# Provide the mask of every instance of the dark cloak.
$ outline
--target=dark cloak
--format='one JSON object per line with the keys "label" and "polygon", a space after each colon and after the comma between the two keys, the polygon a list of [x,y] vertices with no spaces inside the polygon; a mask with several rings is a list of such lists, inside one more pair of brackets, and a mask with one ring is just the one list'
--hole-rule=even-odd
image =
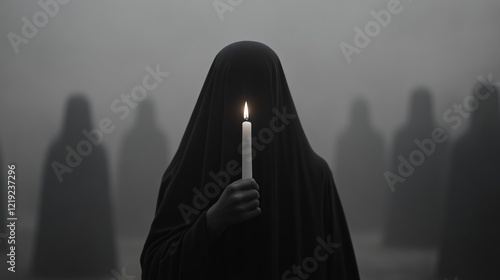
{"label": "dark cloak", "polygon": [[384,142],[380,132],[372,125],[369,107],[365,99],[357,99],[352,104],[350,124],[341,134],[338,143],[335,174],[349,227],[352,232],[357,232],[379,230],[383,227],[387,199],[390,192],[382,175],[386,168]]}
{"label": "dark cloak", "polygon": [[[53,164],[57,162],[70,168],[67,160],[70,148],[77,152],[81,141],[88,141],[81,130],[92,131],[92,126],[90,105],[84,94],[73,94],[68,100],[64,120],[64,125],[60,135],[49,148],[45,163],[41,189],[41,196],[33,262],[33,274],[40,277],[64,277],[65,279],[75,277],[94,277],[111,275],[113,269],[119,270],[115,257],[115,244],[112,221],[110,190],[107,160],[102,143],[97,146],[90,144],[92,148],[88,155],[80,157],[80,163],[71,167],[72,171],[63,173],[59,179],[53,168]],[[76,164],[74,153],[71,159]]]}
{"label": "dark cloak", "polygon": [[451,279],[455,277],[461,280],[489,279],[500,279],[500,271],[498,267],[500,260],[500,205],[499,201],[500,195],[500,109],[498,89],[490,85],[485,86],[478,84],[475,88],[481,96],[489,96],[483,100],[479,102],[478,109],[471,114],[470,129],[454,144],[451,166],[449,190],[447,194],[445,226],[438,264],[438,279]]}
{"label": "dark cloak", "polygon": [[[385,237],[385,244],[392,247],[415,248],[431,248],[437,246],[441,233],[444,209],[444,197],[446,174],[445,166],[448,152],[447,142],[435,143],[435,150],[429,155],[425,155],[424,161],[419,166],[415,166],[412,174],[404,178],[404,182],[395,183],[394,190],[390,196]],[[423,141],[432,137],[432,131],[438,127],[434,117],[432,96],[429,90],[423,87],[415,90],[412,95],[410,104],[408,121],[396,134],[394,140],[394,147],[392,155],[392,173],[398,174],[398,167],[401,163],[400,156],[409,162],[412,151],[422,151],[415,143],[416,140]]]}
{"label": "dark cloak", "polygon": [[[238,42],[225,47],[216,57],[211,67],[177,152],[162,179],[155,217],[141,257],[142,279],[282,279],[283,274],[294,265],[301,265],[308,261],[309,279],[359,279],[355,257],[341,204],[336,190],[331,171],[325,161],[313,151],[302,128],[278,56],[268,47],[258,42]],[[238,148],[241,143],[241,130],[244,101],[248,101],[254,144],[253,177],[260,186],[260,205],[262,212],[260,216],[229,228],[216,240],[209,240],[206,223],[206,211],[217,199],[213,199],[186,223],[179,209],[180,205],[194,206],[195,191],[203,192],[207,183],[214,182],[210,173],[229,174],[233,168],[227,168],[227,163],[236,163],[240,168],[241,154]],[[313,262],[314,251],[319,245],[318,239],[340,244],[331,254],[320,248],[321,257],[329,254],[326,260]],[[232,182],[241,178],[241,172],[233,172],[234,176],[219,176],[218,183]],[[296,279],[291,274],[283,279]],[[202,204],[199,194],[197,204]]]}
{"label": "dark cloak", "polygon": [[[117,209],[118,229],[118,235],[122,237],[140,237],[142,241],[146,238],[155,210],[155,203],[158,192],[158,184],[167,164],[167,154],[166,137],[158,127],[155,115],[155,107],[152,100],[147,99],[140,102],[137,108],[137,115],[133,128],[124,135],[120,151]],[[138,249],[140,254],[140,246]]]}

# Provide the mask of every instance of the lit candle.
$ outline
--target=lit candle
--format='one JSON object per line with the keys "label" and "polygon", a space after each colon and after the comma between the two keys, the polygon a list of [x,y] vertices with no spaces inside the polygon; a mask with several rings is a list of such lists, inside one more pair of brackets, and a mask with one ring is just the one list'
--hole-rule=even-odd
{"label": "lit candle", "polygon": [[252,178],[252,145],[251,126],[251,122],[247,121],[249,116],[248,111],[247,102],[245,102],[244,111],[244,120],[245,120],[242,124],[242,179]]}

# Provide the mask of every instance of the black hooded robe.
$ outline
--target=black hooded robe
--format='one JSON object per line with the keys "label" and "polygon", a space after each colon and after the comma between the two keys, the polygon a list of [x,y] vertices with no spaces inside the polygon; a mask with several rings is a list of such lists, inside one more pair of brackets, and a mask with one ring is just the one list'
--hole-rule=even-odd
{"label": "black hooded robe", "polygon": [[[102,277],[110,275],[113,269],[118,270],[115,253],[115,242],[112,221],[111,202],[107,161],[103,144],[96,146],[90,143],[84,135],[81,130],[91,131],[92,127],[90,104],[86,96],[80,93],[75,93],[68,98],[63,128],[60,136],[54,141],[49,149],[45,163],[41,191],[41,198],[38,216],[38,226],[36,234],[32,272],[33,276],[45,278],[58,277],[65,279],[79,277],[88,279],[94,277]],[[71,172],[58,173],[56,170],[65,170],[71,168]],[[87,151],[88,155],[78,155],[79,151]],[[75,165],[70,166],[67,161],[70,157]],[[66,166],[65,169],[61,167],[55,168],[55,163]],[[82,143],[88,143],[84,148]]]}
{"label": "black hooded robe", "polygon": [[479,101],[477,110],[471,114],[471,120],[469,129],[454,145],[451,164],[450,181],[446,203],[446,217],[437,268],[437,279],[448,279],[473,280],[479,279],[484,280],[500,279],[500,271],[498,267],[500,260],[500,202],[500,109],[498,88],[488,85],[478,84],[474,89],[479,93],[473,95],[479,96],[485,99]]}
{"label": "black hooded robe", "polygon": [[[301,125],[278,56],[268,47],[258,42],[238,42],[225,47],[216,57],[211,67],[178,150],[162,179],[155,216],[141,256],[142,279],[316,279],[359,279],[356,261],[342,207],[336,190],[331,171],[326,162],[314,152],[308,142]],[[260,186],[260,216],[230,227],[215,240],[210,240],[206,223],[206,212],[227,184],[241,178],[241,124],[243,120],[243,105],[246,100],[249,106],[253,140],[253,177]]]}
{"label": "black hooded robe", "polygon": [[[129,237],[139,237],[143,240],[147,236],[149,228],[155,208],[155,201],[157,193],[157,185],[161,178],[167,164],[167,154],[166,137],[157,127],[157,123],[155,117],[155,107],[152,100],[146,99],[140,102],[137,111],[137,117],[134,127],[124,135],[121,147],[119,167],[119,187],[117,203],[117,226],[119,236]],[[141,249],[139,246],[137,255]]]}
{"label": "black hooded robe", "polygon": [[[448,151],[447,142],[439,143],[434,143],[434,150],[430,155],[425,154],[424,162],[419,165],[412,165],[414,169],[412,174],[404,178],[404,182],[399,182],[394,185],[394,189],[390,197],[384,240],[385,244],[390,247],[409,248],[435,248],[439,242],[443,221],[446,172],[445,168]],[[437,126],[434,120],[432,94],[427,88],[416,88],[411,97],[408,122],[395,134],[392,158],[392,173],[401,175],[398,171],[401,164],[401,158],[411,162],[410,154],[414,151],[423,151],[420,147],[416,145],[416,141],[424,141],[432,136],[432,132]]]}
{"label": "black hooded robe", "polygon": [[[369,107],[367,101],[363,99],[358,99],[353,102],[352,106],[350,124],[339,137],[336,161],[336,179],[342,199],[347,221],[351,232],[358,232],[377,231],[381,229],[385,220],[385,210],[388,199],[389,189],[384,179],[380,174],[384,173],[386,166],[384,143],[382,136],[379,132],[371,123],[371,119]],[[360,176],[360,170],[364,171],[362,176]]]}

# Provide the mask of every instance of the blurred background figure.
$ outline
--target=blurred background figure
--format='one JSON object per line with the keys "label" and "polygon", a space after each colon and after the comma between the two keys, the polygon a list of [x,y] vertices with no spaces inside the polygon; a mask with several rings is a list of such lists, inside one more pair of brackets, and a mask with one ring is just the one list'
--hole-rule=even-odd
{"label": "blurred background figure", "polygon": [[155,105],[152,100],[148,98],[139,103],[136,112],[134,125],[124,136],[119,150],[118,173],[118,182],[117,209],[116,213],[118,224],[118,235],[120,239],[120,260],[131,272],[138,273],[140,269],[138,260],[155,212],[155,207],[162,176],[167,166],[167,157],[168,157],[166,136],[161,130],[156,120]]}
{"label": "blurred background figure", "polygon": [[[447,150],[446,143],[436,143],[433,151],[429,147],[430,155],[420,152],[425,158],[414,157],[413,162],[422,162],[420,166],[415,164],[413,173],[405,178],[404,182],[396,183],[395,189],[390,198],[387,226],[385,236],[385,244],[389,246],[426,248],[436,246],[439,238],[444,208],[443,203],[446,158]],[[409,120],[395,135],[392,157],[392,172],[398,175],[398,166],[402,163],[401,158],[411,163],[410,153],[421,148],[415,143],[432,137],[432,132],[437,126],[434,117],[432,100],[430,92],[425,88],[418,88],[412,94],[408,116]]]}
{"label": "blurred background figure", "polygon": [[498,267],[500,259],[500,137],[500,114],[498,89],[491,86],[479,84],[475,87],[477,96],[483,96],[484,100],[476,99],[478,107],[476,111],[472,113],[469,130],[454,144],[452,159],[450,163],[451,173],[449,188],[447,195],[445,229],[438,264],[438,280],[457,276],[461,280],[492,279],[500,279],[500,271]]}
{"label": "blurred background figure", "polygon": [[[93,277],[109,275],[112,269],[116,269],[115,252],[115,244],[112,219],[107,160],[102,145],[93,145],[81,131],[93,129],[89,102],[83,94],[78,93],[70,96],[68,100],[61,134],[51,146],[46,157],[44,167],[38,223],[36,238],[33,268],[34,275],[42,277]],[[61,170],[68,171],[63,174]]]}
{"label": "blurred background figure", "polygon": [[139,103],[134,127],[124,135],[123,141],[120,148],[119,161],[118,197],[117,212],[119,236],[138,237],[145,241],[155,211],[155,207],[162,176],[167,164],[167,154],[166,137],[159,127],[156,120],[154,104],[149,98]]}
{"label": "blurred background figure", "polygon": [[381,133],[376,130],[371,123],[371,115],[367,101],[359,97],[352,104],[350,122],[341,134],[338,141],[336,167],[336,179],[350,231],[370,231],[382,229],[386,207],[387,195],[391,193],[385,183],[383,175],[386,167],[384,143]]}

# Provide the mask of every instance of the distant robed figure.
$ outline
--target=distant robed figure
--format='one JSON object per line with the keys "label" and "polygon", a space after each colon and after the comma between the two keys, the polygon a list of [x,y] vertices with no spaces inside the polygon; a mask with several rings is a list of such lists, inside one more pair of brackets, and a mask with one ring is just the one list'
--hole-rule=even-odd
{"label": "distant robed figure", "polygon": [[[392,172],[399,174],[402,164],[406,162],[404,170],[411,170],[404,179],[392,186],[387,217],[385,236],[385,244],[392,247],[413,248],[432,248],[438,245],[442,229],[444,208],[443,204],[445,188],[447,155],[448,151],[447,142],[436,143],[432,140],[433,132],[438,126],[434,116],[432,95],[426,87],[420,87],[412,92],[409,108],[408,120],[397,132],[394,138],[394,146],[392,154]],[[386,178],[390,186],[390,180]]]}
{"label": "distant robed figure", "polygon": [[161,176],[167,164],[167,156],[166,137],[158,127],[155,117],[155,107],[152,100],[146,99],[138,105],[136,118],[132,129],[124,135],[120,150],[118,169],[119,179],[118,177],[117,221],[118,236],[146,238],[153,217],[158,191],[158,184],[161,180]]}
{"label": "distant robed figure", "polygon": [[386,164],[384,142],[380,132],[375,129],[370,120],[370,110],[366,100],[359,98],[352,103],[350,123],[340,135],[338,143],[335,172],[339,190],[349,226],[352,232],[375,231],[383,229],[387,198],[390,192],[382,175],[387,168]]}
{"label": "distant robed figure", "polygon": [[479,97],[476,111],[472,112],[470,126],[465,134],[455,143],[450,164],[450,174],[449,187],[446,198],[446,216],[444,231],[437,268],[438,278],[442,279],[456,277],[461,280],[471,280],[482,279],[487,280],[500,279],[499,263],[500,259],[500,127],[500,112],[499,93],[497,88],[490,84],[486,85],[478,84],[474,89],[474,96]]}
{"label": "distant robed figure", "polygon": [[[76,93],[68,98],[62,128],[60,134],[53,142],[48,150],[44,166],[37,230],[35,240],[33,268],[32,273],[38,277],[60,277],[64,278],[81,277],[87,278],[108,276],[111,270],[116,268],[114,231],[113,229],[107,160],[102,145],[94,146],[85,137],[81,130],[91,131],[92,127],[90,104],[84,94]],[[72,172],[55,172],[65,168],[71,168]],[[69,158],[72,162],[71,166],[67,166]],[[82,151],[86,156],[79,155]]]}

